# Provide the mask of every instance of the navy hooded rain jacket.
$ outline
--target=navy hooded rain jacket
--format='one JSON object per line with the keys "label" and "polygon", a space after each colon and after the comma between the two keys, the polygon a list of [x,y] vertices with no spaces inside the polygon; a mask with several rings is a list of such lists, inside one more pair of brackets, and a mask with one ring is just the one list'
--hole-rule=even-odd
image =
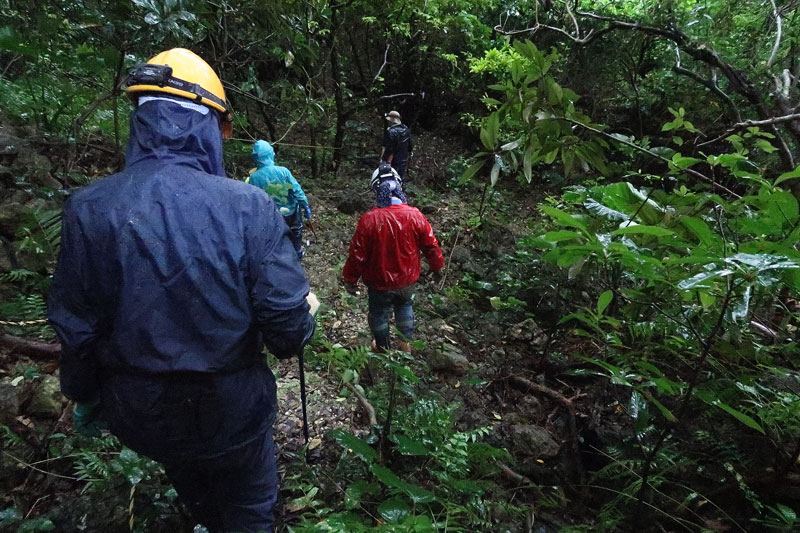
{"label": "navy hooded rain jacket", "polygon": [[170,101],[156,100],[143,103],[131,115],[131,134],[125,170],[76,191],[65,205],[60,255],[49,297],[48,316],[62,343],[61,373],[62,391],[78,403],[101,398],[111,429],[126,445],[159,461],[213,456],[249,442],[271,428],[276,408],[275,380],[261,352],[264,343],[275,356],[288,357],[298,352],[315,328],[305,300],[309,287],[288,235],[288,229],[268,195],[257,188],[226,178],[222,165],[222,149],[217,116],[212,112],[203,114]]}

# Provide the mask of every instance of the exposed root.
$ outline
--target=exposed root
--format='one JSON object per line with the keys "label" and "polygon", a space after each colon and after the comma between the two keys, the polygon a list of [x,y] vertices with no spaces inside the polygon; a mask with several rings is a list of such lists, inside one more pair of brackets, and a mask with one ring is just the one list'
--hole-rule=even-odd
{"label": "exposed root", "polygon": [[0,334],[0,345],[7,346],[14,352],[42,361],[53,361],[57,360],[61,352],[61,348],[60,344],[51,344],[34,341],[30,341],[26,339],[6,334]]}
{"label": "exposed root", "polygon": [[371,428],[378,425],[375,408],[371,405],[364,395],[358,391],[356,387],[351,383],[344,384],[354,393],[363,407],[367,414]]}

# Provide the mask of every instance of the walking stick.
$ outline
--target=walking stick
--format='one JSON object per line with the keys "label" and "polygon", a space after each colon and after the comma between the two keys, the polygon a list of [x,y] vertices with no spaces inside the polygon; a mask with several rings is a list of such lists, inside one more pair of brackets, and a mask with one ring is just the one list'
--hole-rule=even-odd
{"label": "walking stick", "polygon": [[302,346],[298,354],[301,398],[303,425],[303,433],[306,446],[309,441],[309,432],[307,418],[307,409],[306,390],[304,366],[304,350]]}

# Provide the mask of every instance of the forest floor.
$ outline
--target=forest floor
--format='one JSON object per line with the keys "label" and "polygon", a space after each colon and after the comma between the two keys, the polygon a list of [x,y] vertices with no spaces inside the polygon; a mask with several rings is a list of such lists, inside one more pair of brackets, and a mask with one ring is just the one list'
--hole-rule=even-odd
{"label": "forest floor", "polygon": [[[520,507],[529,507],[542,492],[531,485],[551,485],[555,499],[566,502],[560,482],[581,474],[576,419],[582,428],[605,411],[607,432],[616,430],[618,412],[597,403],[606,394],[601,390],[591,401],[581,386],[560,380],[554,388],[545,385],[540,371],[547,363],[552,342],[529,314],[495,312],[487,295],[460,287],[462,280],[492,279],[498,275],[497,263],[515,252],[516,239],[527,231],[521,224],[535,210],[535,200],[527,195],[511,203],[495,198],[502,220],[477,220],[482,199],[473,192],[456,191],[430,157],[411,169],[408,187],[410,201],[429,218],[445,255],[444,279],[437,281],[423,273],[416,296],[417,335],[411,356],[406,362],[420,379],[419,388],[435,393],[455,409],[458,430],[486,429],[486,442],[511,453],[513,468],[501,463],[492,477],[511,492],[502,496]],[[0,408],[16,415],[2,420],[7,433],[0,458],[2,508],[12,508],[27,519],[51,518],[57,531],[129,531],[129,520],[148,521],[144,531],[192,530],[191,520],[174,503],[174,496],[158,467],[142,459],[126,463],[109,441],[71,440],[71,405],[57,392],[57,366],[2,347],[0,351]],[[345,487],[336,481],[334,471],[344,449],[328,435],[339,427],[364,438],[371,430],[366,410],[321,352],[370,346],[371,339],[366,318],[366,288],[355,297],[346,293],[338,280],[358,218],[375,201],[367,186],[371,170],[363,168],[346,179],[304,183],[314,214],[313,226],[304,231],[308,246],[303,263],[313,290],[322,302],[314,341],[306,353],[309,434],[308,462],[304,461],[298,366],[296,359],[275,363],[279,401],[275,432],[283,488],[277,514],[285,525],[314,510],[310,500],[303,500],[302,480],[318,485],[328,506],[345,498]],[[127,480],[142,478],[150,483],[135,494],[120,481],[102,484],[120,474]],[[533,513],[525,525],[511,516],[497,531],[531,531]],[[383,377],[366,372],[361,383],[373,385]],[[49,410],[35,409],[39,396],[53,404]],[[380,421],[385,413],[376,405]],[[417,143],[425,147],[424,136]]]}

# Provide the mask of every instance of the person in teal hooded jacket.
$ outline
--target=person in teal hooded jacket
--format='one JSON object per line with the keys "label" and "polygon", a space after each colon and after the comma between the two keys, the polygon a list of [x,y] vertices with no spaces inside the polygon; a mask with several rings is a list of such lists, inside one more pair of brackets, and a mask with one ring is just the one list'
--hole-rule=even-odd
{"label": "person in teal hooded jacket", "polygon": [[289,170],[282,166],[274,165],[274,148],[266,140],[257,140],[253,147],[252,156],[257,168],[246,181],[251,184],[266,191],[272,198],[291,231],[291,239],[298,257],[302,258],[304,251],[302,244],[303,214],[307,220],[311,220],[311,212],[306,195],[300,185]]}

